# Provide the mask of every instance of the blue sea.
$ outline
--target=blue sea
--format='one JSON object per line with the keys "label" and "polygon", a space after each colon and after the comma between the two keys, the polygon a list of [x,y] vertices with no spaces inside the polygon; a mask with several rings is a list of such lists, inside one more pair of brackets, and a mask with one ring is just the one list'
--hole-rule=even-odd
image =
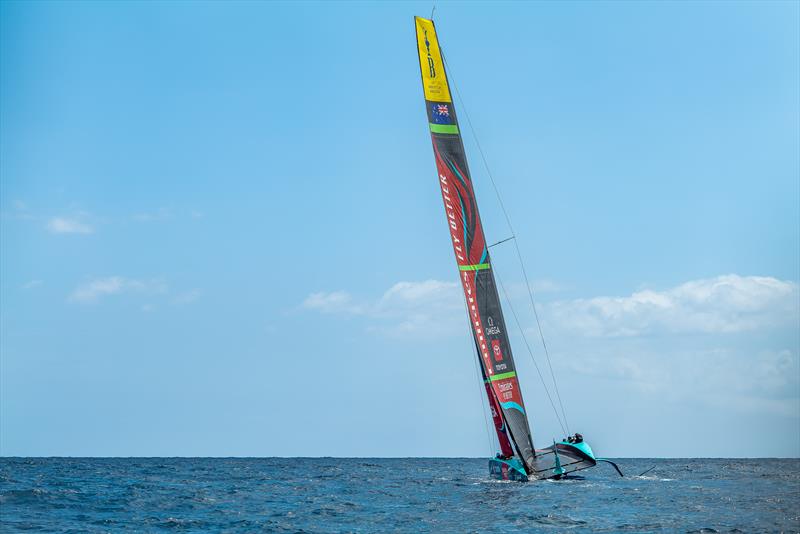
{"label": "blue sea", "polygon": [[0,525],[2,532],[31,531],[57,532],[168,531],[201,532],[565,532],[800,532],[800,460],[760,459],[621,459],[617,461],[627,476],[621,479],[609,465],[584,471],[584,479],[523,483],[491,480],[485,459],[197,458],[0,458]]}

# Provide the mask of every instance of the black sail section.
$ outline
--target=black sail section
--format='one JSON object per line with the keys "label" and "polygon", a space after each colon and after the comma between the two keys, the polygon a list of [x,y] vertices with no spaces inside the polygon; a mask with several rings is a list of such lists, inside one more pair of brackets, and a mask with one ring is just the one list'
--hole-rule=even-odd
{"label": "black sail section", "polygon": [[457,119],[433,22],[417,17],[415,21],[421,73],[427,114],[446,217],[464,295],[473,336],[479,352],[482,369],[487,381],[487,391],[491,407],[499,406],[502,415],[500,425],[494,424],[502,445],[503,431],[507,432],[519,457],[531,476],[536,476],[534,446],[516,371],[487,246],[476,202]]}

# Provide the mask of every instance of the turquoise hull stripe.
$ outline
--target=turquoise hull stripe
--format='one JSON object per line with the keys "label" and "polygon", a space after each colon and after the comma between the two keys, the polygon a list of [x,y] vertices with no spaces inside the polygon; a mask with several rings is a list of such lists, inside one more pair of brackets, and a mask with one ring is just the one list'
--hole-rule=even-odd
{"label": "turquoise hull stripe", "polygon": [[594,454],[590,446],[584,441],[580,443],[570,443],[567,441],[561,441],[561,445],[566,445],[581,450],[585,454],[591,458],[595,458]]}
{"label": "turquoise hull stripe", "polygon": [[519,411],[520,411],[524,416],[525,412],[522,406],[515,402],[504,402],[500,404],[503,409],[511,409],[511,408],[515,409]]}

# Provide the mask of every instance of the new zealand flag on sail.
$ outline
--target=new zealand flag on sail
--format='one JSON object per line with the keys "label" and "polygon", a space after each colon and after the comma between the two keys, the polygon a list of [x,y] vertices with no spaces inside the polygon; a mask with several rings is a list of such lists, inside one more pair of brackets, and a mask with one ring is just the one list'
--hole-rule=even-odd
{"label": "new zealand flag on sail", "polygon": [[430,111],[430,122],[434,124],[450,125],[455,123],[453,111],[450,104],[446,103],[430,103],[431,108]]}

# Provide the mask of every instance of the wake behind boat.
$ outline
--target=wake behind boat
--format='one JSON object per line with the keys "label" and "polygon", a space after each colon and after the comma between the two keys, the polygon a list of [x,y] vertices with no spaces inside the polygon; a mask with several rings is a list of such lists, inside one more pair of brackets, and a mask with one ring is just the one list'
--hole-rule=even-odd
{"label": "wake behind boat", "polygon": [[498,455],[489,461],[490,473],[503,479],[525,481],[532,479],[562,478],[574,472],[595,466],[598,461],[609,461],[594,456],[592,449],[579,433],[543,449],[535,449],[499,298],[491,261],[480,218],[442,54],[432,20],[415,17],[416,34],[426,110],[443,201],[470,324],[500,449]]}

